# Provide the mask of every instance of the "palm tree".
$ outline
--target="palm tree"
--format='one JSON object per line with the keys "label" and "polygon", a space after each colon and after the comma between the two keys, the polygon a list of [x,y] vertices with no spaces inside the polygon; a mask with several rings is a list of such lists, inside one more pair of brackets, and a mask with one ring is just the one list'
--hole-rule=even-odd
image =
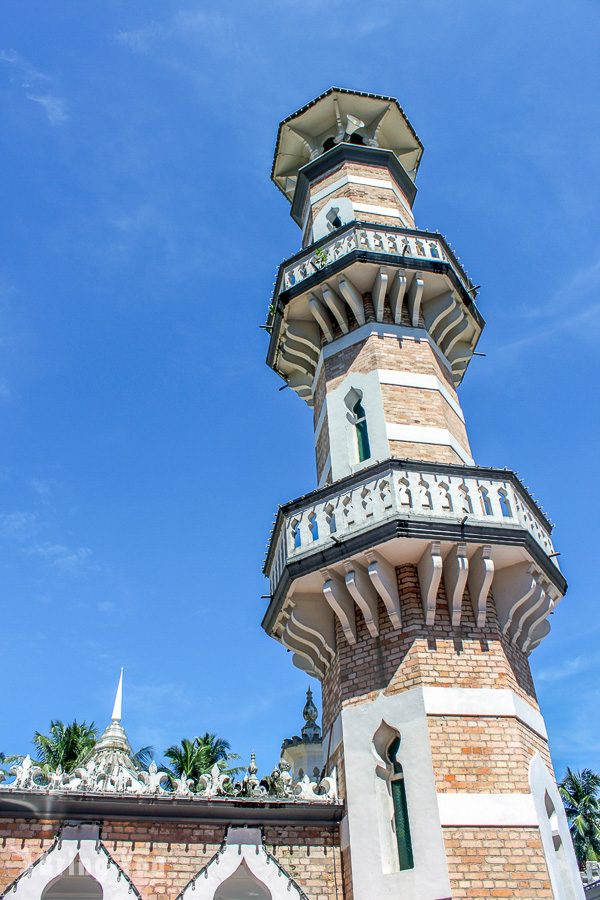
{"label": "palm tree", "polygon": [[60,767],[67,773],[73,771],[92,750],[98,738],[97,729],[93,722],[89,724],[84,721],[80,723],[75,720],[71,723],[66,724],[60,720],[51,720],[48,736],[36,731],[33,739],[33,743],[37,751],[37,760],[41,763],[43,771],[55,771]]}
{"label": "palm tree", "polygon": [[230,743],[214,734],[205,733],[204,735],[198,736],[191,740],[184,737],[180,743],[168,747],[164,754],[170,764],[169,773],[174,777],[183,777],[191,778],[195,784],[200,776],[209,772],[217,764],[220,769],[228,774],[235,774],[239,769],[227,767],[227,763],[239,758],[236,754],[230,753]]}
{"label": "palm tree", "polygon": [[559,786],[559,790],[563,800],[576,855],[580,868],[584,869],[586,861],[600,859],[600,775],[587,768],[575,773],[568,767],[565,776]]}

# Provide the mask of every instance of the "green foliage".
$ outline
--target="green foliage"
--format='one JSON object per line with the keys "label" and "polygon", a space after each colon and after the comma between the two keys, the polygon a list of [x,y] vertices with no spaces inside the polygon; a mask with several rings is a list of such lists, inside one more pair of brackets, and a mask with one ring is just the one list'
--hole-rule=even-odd
{"label": "green foliage", "polygon": [[564,804],[575,851],[579,866],[583,869],[587,860],[596,860],[600,858],[600,775],[587,768],[575,773],[567,767],[566,775],[559,785],[559,790]]}
{"label": "green foliage", "polygon": [[80,723],[75,720],[71,723],[66,724],[60,720],[51,720],[48,736],[36,731],[33,740],[37,753],[37,759],[40,763],[43,771],[56,771],[60,766],[64,772],[70,773],[80,764],[93,748],[98,738],[97,730],[93,722],[89,724],[84,721]]}
{"label": "green foliage", "polygon": [[170,766],[167,770],[171,776],[179,778],[185,775],[196,783],[200,776],[211,771],[215,764],[223,771],[232,776],[237,773],[240,769],[228,767],[228,763],[239,758],[236,754],[230,753],[230,745],[226,740],[219,738],[214,734],[206,733],[191,740],[183,738],[179,744],[171,745],[164,753],[165,758],[169,761]]}
{"label": "green foliage", "polygon": [[327,250],[324,248],[318,248],[314,253],[314,262],[316,267],[320,269],[323,268],[327,264],[329,255]]}

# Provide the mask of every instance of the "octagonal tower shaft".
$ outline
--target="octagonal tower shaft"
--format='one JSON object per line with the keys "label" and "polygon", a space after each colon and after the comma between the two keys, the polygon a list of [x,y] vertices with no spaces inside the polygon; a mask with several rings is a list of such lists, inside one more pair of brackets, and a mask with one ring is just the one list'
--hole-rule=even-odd
{"label": "octagonal tower shaft", "polygon": [[[279,508],[264,565],[272,591],[262,627],[292,652],[294,664],[322,681],[324,766],[336,765],[347,810],[342,829],[345,897],[360,900],[405,896],[418,900],[488,896],[493,888],[532,899],[584,896],[548,751],[546,734],[527,658],[549,631],[548,617],[567,589],[552,546],[551,524],[513,472],[474,465],[457,391],[485,323],[474,303],[476,289],[441,234],[417,229],[412,209],[422,145],[398,103],[391,98],[333,88],[280,124],[272,177],[289,201],[303,238],[302,250],[280,266],[267,321],[270,338],[268,363],[314,411],[318,489]],[[502,858],[503,866],[484,872],[490,852]]]}

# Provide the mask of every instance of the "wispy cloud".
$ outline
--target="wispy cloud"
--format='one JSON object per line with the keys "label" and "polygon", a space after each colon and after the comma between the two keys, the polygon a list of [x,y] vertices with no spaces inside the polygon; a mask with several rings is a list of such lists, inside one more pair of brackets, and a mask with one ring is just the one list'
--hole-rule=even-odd
{"label": "wispy cloud", "polygon": [[65,574],[76,576],[86,575],[93,571],[98,571],[98,565],[94,560],[91,548],[73,546],[44,539],[43,533],[45,529],[37,512],[22,511],[0,514],[0,538],[16,546],[19,552],[31,557],[36,557],[55,569]]}
{"label": "wispy cloud", "polygon": [[136,53],[145,54],[150,52],[159,45],[175,40],[190,43],[204,42],[209,43],[213,49],[217,49],[221,41],[229,41],[235,30],[235,23],[230,17],[218,11],[193,11],[179,10],[169,19],[163,22],[154,21],[132,30],[119,32],[116,36],[116,40]]}
{"label": "wispy cloud", "polygon": [[73,548],[63,544],[41,543],[28,548],[27,552],[31,555],[39,557],[54,568],[66,574],[77,575],[87,574],[94,565],[92,559],[92,551],[86,547]]}
{"label": "wispy cloud", "polygon": [[30,480],[30,484],[35,493],[43,497],[47,497],[52,493],[52,489],[50,483],[42,479],[33,478]]}
{"label": "wispy cloud", "polygon": [[13,49],[0,51],[0,61],[9,67],[11,82],[17,84],[24,90],[26,98],[42,108],[49,123],[54,126],[64,123],[69,118],[67,105],[65,100],[56,90],[53,77],[37,69]]}
{"label": "wispy cloud", "polygon": [[[560,333],[574,333],[587,338],[598,337],[600,329],[600,263],[599,259],[589,265],[576,270],[546,302],[535,306],[522,307],[519,311],[520,318],[530,322],[526,335],[503,346],[503,354],[516,353],[528,346],[545,341]],[[539,327],[532,326],[532,322],[539,323]]]}
{"label": "wispy cloud", "polygon": [[542,670],[538,672],[536,677],[538,682],[557,682],[562,681],[598,665],[596,657],[582,656],[577,656],[572,658],[567,658],[553,666]]}

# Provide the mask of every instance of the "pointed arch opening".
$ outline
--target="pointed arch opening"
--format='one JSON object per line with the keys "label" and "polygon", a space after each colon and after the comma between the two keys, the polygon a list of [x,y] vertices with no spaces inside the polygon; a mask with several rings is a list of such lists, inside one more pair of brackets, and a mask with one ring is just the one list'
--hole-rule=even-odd
{"label": "pointed arch opening", "polygon": [[250,870],[245,860],[242,861],[236,871],[219,886],[213,896],[213,900],[272,900],[272,893]]}
{"label": "pointed arch opening", "polygon": [[46,886],[41,895],[41,900],[102,900],[104,893],[102,887],[97,880],[89,874],[78,855],[75,860],[67,866],[65,870]]}
{"label": "pointed arch opening", "polygon": [[373,738],[373,746],[378,763],[376,767],[376,789],[382,853],[382,866],[384,872],[402,871],[414,868],[414,863],[410,823],[403,769],[399,756],[401,736],[399,731],[382,721]]}
{"label": "pointed arch opening", "polygon": [[358,462],[362,462],[371,458],[371,452],[366,412],[363,403],[363,396],[362,392],[353,387],[345,397],[345,403],[349,411],[348,418],[354,428],[355,445]]}

